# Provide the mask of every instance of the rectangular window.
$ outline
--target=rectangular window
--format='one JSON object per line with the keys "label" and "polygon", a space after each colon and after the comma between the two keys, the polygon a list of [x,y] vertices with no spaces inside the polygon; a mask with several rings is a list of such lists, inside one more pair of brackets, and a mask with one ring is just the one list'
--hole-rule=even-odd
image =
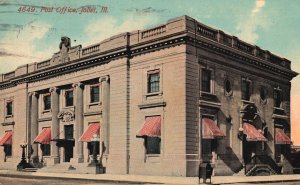
{"label": "rectangular window", "polygon": [[43,98],[44,106],[44,110],[50,110],[51,108],[51,95],[49,94],[44,94]]}
{"label": "rectangular window", "polygon": [[160,88],[160,71],[158,70],[154,70],[152,71],[148,71],[148,83],[147,81],[148,86],[147,91],[148,93],[152,93],[159,92]]}
{"label": "rectangular window", "polygon": [[41,144],[42,156],[50,156],[51,147],[50,144]]}
{"label": "rectangular window", "polygon": [[91,85],[90,88],[90,103],[94,103],[99,102],[99,86],[98,84],[96,85]]}
{"label": "rectangular window", "polygon": [[94,144],[96,144],[96,154],[99,155],[100,153],[100,146],[99,142],[88,142],[88,145],[89,155],[93,155],[94,153]]}
{"label": "rectangular window", "polygon": [[281,91],[276,89],[275,89],[273,94],[274,96],[274,106],[280,108],[281,107],[282,95]]}
{"label": "rectangular window", "polygon": [[73,129],[73,125],[65,125],[64,128],[65,133],[65,137],[66,141],[68,139],[72,140],[73,138],[74,140],[73,131],[74,133]]}
{"label": "rectangular window", "polygon": [[13,114],[13,102],[12,101],[8,101],[6,104],[6,116],[12,116]]}
{"label": "rectangular window", "polygon": [[249,101],[250,99],[250,81],[244,80],[242,80],[242,100],[244,100]]}
{"label": "rectangular window", "polygon": [[202,82],[201,87],[201,91],[207,92],[211,92],[211,71],[206,69],[202,69],[202,79],[201,84]]}
{"label": "rectangular window", "polygon": [[73,106],[74,105],[73,102],[73,98],[74,100],[73,95],[73,89],[69,90],[66,90],[65,93],[66,103],[66,107]]}
{"label": "rectangular window", "polygon": [[145,144],[146,150],[146,154],[160,154],[160,152],[161,138],[159,137],[145,137]]}
{"label": "rectangular window", "polygon": [[6,158],[8,156],[12,156],[12,145],[4,145],[4,151]]}

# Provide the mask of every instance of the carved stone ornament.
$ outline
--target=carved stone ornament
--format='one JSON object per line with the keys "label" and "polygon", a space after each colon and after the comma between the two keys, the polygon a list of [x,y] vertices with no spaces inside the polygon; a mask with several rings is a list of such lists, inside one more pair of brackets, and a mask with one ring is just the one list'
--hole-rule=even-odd
{"label": "carved stone ornament", "polygon": [[74,119],[75,115],[73,111],[69,110],[64,110],[60,112],[59,113],[57,117],[63,121],[61,122],[69,122],[74,121]]}
{"label": "carved stone ornament", "polygon": [[60,50],[60,61],[63,62],[67,62],[69,61],[69,57],[68,54],[69,50],[71,47],[71,39],[67,37],[61,37],[61,41],[59,46]]}
{"label": "carved stone ornament", "polygon": [[59,45],[59,48],[60,50],[64,48],[63,47],[67,48],[68,51],[71,46],[71,39],[70,38],[65,36],[66,37],[61,37],[61,41]]}

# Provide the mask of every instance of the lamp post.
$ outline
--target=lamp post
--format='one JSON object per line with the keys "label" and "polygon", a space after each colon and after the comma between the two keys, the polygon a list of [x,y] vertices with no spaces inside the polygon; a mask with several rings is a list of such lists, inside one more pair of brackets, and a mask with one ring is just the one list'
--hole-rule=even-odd
{"label": "lamp post", "polygon": [[27,163],[26,159],[25,150],[27,146],[27,143],[23,142],[25,143],[20,144],[20,146],[22,149],[22,157],[20,162],[17,166],[17,170],[20,171],[23,169],[27,168],[31,166],[29,163]]}
{"label": "lamp post", "polygon": [[99,144],[100,139],[97,134],[94,134],[92,138],[91,137],[91,142],[93,146],[93,151],[92,160],[90,164],[88,165],[91,166],[96,166],[98,163],[96,150],[97,148],[97,144]]}

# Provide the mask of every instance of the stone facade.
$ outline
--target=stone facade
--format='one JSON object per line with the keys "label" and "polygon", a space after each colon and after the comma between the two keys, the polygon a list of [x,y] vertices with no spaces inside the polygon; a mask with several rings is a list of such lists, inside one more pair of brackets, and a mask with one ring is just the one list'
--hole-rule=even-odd
{"label": "stone facade", "polygon": [[[277,144],[275,128],[282,128],[288,136],[290,132],[290,80],[298,74],[290,69],[290,61],[242,41],[221,31],[206,26],[187,16],[183,16],[168,21],[166,24],[146,30],[141,30],[119,34],[94,45],[83,48],[79,45],[72,47],[69,38],[63,36],[59,52],[54,54],[51,59],[42,62],[29,64],[18,67],[15,71],[0,75],[0,119],[2,123],[0,131],[1,138],[8,131],[13,131],[11,155],[7,156],[5,150],[0,151],[1,169],[15,169],[20,160],[21,152],[20,143],[28,143],[27,154],[33,164],[43,168],[61,169],[65,165],[70,165],[80,172],[84,172],[90,162],[90,143],[78,140],[88,128],[90,123],[100,123],[99,156],[108,174],[134,174],[180,176],[197,176],[200,163],[211,163],[214,168],[214,175],[231,175],[237,173],[252,175],[261,170],[267,173],[291,173],[292,169],[289,160],[289,144]],[[147,118],[152,116],[160,116],[160,130],[158,150],[149,153],[150,137],[136,137]],[[218,138],[203,139],[204,118],[210,118],[226,136]],[[42,146],[34,141],[41,131],[47,127],[51,128],[50,152],[43,156]],[[245,122],[250,122],[268,141],[247,141],[247,134],[243,128]],[[100,92],[95,102],[91,100],[93,86],[98,86]],[[275,105],[273,93],[278,90],[280,94],[280,105]],[[7,115],[7,101],[12,101],[12,115]],[[249,84],[246,88],[249,98],[243,98],[243,83]],[[49,98],[51,109],[45,109],[47,98]],[[150,88],[156,88],[153,92]]]}

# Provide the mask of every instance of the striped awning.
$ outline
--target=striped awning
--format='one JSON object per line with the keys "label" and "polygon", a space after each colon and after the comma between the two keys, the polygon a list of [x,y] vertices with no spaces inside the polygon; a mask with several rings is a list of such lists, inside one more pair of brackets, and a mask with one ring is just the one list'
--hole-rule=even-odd
{"label": "striped awning", "polygon": [[215,122],[211,119],[207,118],[203,118],[202,121],[202,138],[205,139],[213,139],[224,138],[226,136],[222,130],[220,130],[220,129]]}
{"label": "striped awning", "polygon": [[95,135],[99,135],[100,131],[100,123],[96,122],[98,123],[90,123],[88,127],[81,137],[80,136],[79,141],[84,142],[91,142],[91,140],[93,136],[93,135],[97,134]]}
{"label": "striped awning", "polygon": [[243,123],[243,132],[246,136],[246,140],[249,141],[267,141],[267,140],[254,126],[249,123]]}
{"label": "striped awning", "polygon": [[7,145],[11,145],[12,143],[12,131],[7,131],[3,137],[1,138],[0,142],[0,146]]}
{"label": "striped awning", "polygon": [[46,144],[50,144],[51,138],[51,128],[44,128],[34,140],[34,143]]}
{"label": "striped awning", "polygon": [[143,126],[139,132],[137,136],[138,137],[146,137],[144,136],[153,137],[160,137],[161,135],[161,116],[153,116],[149,117],[146,117],[146,119],[143,125]]}
{"label": "striped awning", "polygon": [[289,137],[285,134],[284,130],[280,128],[275,128],[275,144],[292,144],[292,142]]}

